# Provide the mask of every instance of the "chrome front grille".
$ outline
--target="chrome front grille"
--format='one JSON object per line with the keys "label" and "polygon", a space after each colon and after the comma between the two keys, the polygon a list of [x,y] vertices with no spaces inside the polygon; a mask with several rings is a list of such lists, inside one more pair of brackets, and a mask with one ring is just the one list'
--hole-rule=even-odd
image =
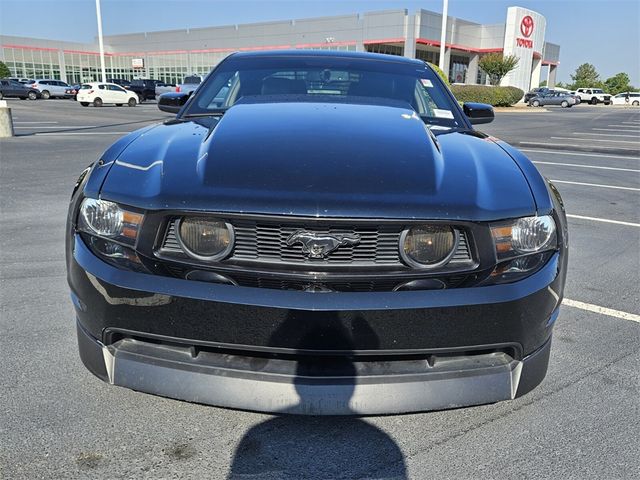
{"label": "chrome front grille", "polygon": [[[288,223],[275,223],[241,219],[230,220],[235,232],[235,245],[230,259],[260,264],[279,264],[319,266],[325,265],[400,267],[405,266],[400,259],[398,242],[401,232],[405,227],[401,225],[366,225],[351,227],[338,224],[334,225],[313,226],[300,222]],[[303,253],[301,244],[287,245],[287,239],[300,229],[317,234],[358,234],[361,241],[356,245],[348,245],[342,246],[323,259],[310,259]],[[176,219],[170,219],[159,252],[160,256],[179,260],[188,258],[181,248],[176,237],[175,227]],[[466,231],[460,231],[458,247],[449,265],[454,266],[473,262]]]}

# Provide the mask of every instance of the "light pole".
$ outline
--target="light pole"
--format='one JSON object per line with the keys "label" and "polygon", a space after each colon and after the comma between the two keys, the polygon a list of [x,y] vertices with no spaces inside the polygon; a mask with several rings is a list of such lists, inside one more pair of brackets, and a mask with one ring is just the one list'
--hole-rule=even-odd
{"label": "light pole", "polygon": [[[440,49],[439,62],[439,68],[444,71],[445,59],[445,54],[446,32],[447,26],[448,4],[448,0],[443,0],[443,10],[442,15],[441,34]],[[449,72],[444,72],[447,77]]]}
{"label": "light pole", "polygon": [[98,35],[99,47],[101,70],[102,82],[106,83],[106,70],[105,65],[104,50],[102,28],[102,24],[101,11],[100,0],[96,0],[96,10],[98,29]]}

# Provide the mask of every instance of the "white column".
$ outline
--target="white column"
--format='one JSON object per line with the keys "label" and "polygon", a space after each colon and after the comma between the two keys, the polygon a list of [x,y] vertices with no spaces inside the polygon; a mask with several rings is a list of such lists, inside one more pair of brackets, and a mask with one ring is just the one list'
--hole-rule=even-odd
{"label": "white column", "polygon": [[547,87],[550,88],[554,88],[556,83],[557,65],[549,65],[548,68],[547,83]]}
{"label": "white column", "polygon": [[416,54],[416,22],[419,15],[415,14],[416,15],[405,15],[405,30],[404,53],[404,57],[411,58],[415,58]]}
{"label": "white column", "polygon": [[465,84],[477,84],[477,78],[479,67],[479,54],[472,54],[470,58],[469,64],[467,70]]}
{"label": "white column", "polygon": [[441,33],[439,63],[439,68],[445,72],[448,77],[448,72],[449,68],[448,63],[449,58],[447,55],[446,61],[447,65],[445,70],[445,56],[446,40],[447,26],[448,4],[448,0],[443,0],[443,7],[441,29]]}
{"label": "white column", "polygon": [[100,54],[100,62],[101,68],[102,82],[106,82],[106,72],[104,54],[104,50],[102,28],[102,22],[101,15],[100,0],[96,0],[96,10],[98,29],[99,50]]}
{"label": "white column", "polygon": [[540,81],[542,62],[540,58],[534,58],[533,61],[531,76],[530,83],[528,89],[536,88],[540,86]]}

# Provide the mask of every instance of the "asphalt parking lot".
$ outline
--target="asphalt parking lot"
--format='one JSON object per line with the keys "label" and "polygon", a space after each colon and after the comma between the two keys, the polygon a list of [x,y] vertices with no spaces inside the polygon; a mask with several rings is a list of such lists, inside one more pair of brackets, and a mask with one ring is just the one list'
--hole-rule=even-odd
{"label": "asphalt parking lot", "polygon": [[78,357],[72,306],[69,299],[64,260],[64,225],[70,192],[79,172],[124,133],[170,117],[148,102],[137,107],[84,108],[68,100],[11,101],[17,137],[0,141],[0,332],[0,478],[256,478],[279,479],[318,478],[611,478],[636,478],[640,470],[638,428],[640,417],[640,289],[640,109],[585,106],[541,112],[501,113],[481,130],[518,145],[561,190],[570,218],[570,266],[563,308],[556,326],[548,376],[536,390],[514,401],[463,409],[398,416],[355,418],[274,416],[223,409],[165,399],[103,384],[83,367]]}

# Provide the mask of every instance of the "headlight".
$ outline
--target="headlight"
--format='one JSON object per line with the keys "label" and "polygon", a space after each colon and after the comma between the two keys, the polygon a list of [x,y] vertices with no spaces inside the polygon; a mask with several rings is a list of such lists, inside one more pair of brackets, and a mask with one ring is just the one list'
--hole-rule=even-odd
{"label": "headlight", "polygon": [[538,216],[536,217],[525,217],[498,224],[491,225],[491,230],[495,245],[497,258],[499,261],[524,255],[536,253],[556,248],[556,227],[555,222],[551,216]]}
{"label": "headlight", "polygon": [[448,226],[442,225],[423,225],[416,226],[404,231],[400,239],[400,252],[403,259],[408,265],[419,268],[433,268],[445,264],[453,255],[457,246],[458,240],[458,232]]}
{"label": "headlight", "polygon": [[78,230],[93,235],[129,245],[135,245],[144,216],[142,214],[124,209],[114,202],[89,198],[85,198],[81,205],[78,220]]}
{"label": "headlight", "polygon": [[556,225],[554,219],[550,216],[540,216],[538,217],[525,217],[491,225],[491,230],[495,245],[496,255],[498,262],[494,270],[486,281],[486,284],[510,283],[524,278],[531,275],[543,267],[552,255],[557,246]]}
{"label": "headlight", "polygon": [[195,259],[211,261],[220,259],[226,256],[232,250],[233,246],[234,236],[232,227],[228,224],[220,220],[201,217],[186,217],[179,220],[177,227],[177,237],[179,242],[186,253]]}

